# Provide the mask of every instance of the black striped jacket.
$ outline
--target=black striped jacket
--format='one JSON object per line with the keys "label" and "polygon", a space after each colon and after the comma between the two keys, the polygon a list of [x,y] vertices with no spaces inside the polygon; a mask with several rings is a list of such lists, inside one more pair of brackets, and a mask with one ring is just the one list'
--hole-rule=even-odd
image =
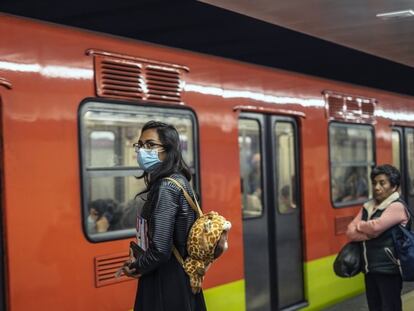
{"label": "black striped jacket", "polygon": [[[166,262],[172,257],[172,247],[174,244],[183,258],[187,258],[186,244],[189,231],[196,218],[196,214],[186,200],[181,190],[171,181],[163,179],[160,184],[158,194],[153,194],[153,198],[150,208],[151,212],[148,221],[148,249],[136,261],[133,266],[139,274],[146,274],[152,271],[162,264]],[[178,181],[191,196],[193,195],[190,185],[184,176],[179,174],[174,174],[170,177]]]}

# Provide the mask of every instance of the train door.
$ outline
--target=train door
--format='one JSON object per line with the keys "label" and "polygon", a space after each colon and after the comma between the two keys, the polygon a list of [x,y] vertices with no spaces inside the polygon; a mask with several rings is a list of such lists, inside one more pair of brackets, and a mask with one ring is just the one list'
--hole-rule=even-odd
{"label": "train door", "polygon": [[3,130],[2,113],[3,103],[0,95],[0,311],[6,310],[6,289],[5,264],[4,259],[5,261],[5,243],[4,238],[5,234],[4,221],[4,205],[3,207],[4,202],[3,183],[4,174],[3,161]]}
{"label": "train door", "polygon": [[392,141],[393,161],[393,165],[399,169],[402,175],[401,188],[403,196],[408,205],[412,207],[414,206],[414,128],[394,127],[392,131]]}
{"label": "train door", "polygon": [[247,113],[241,115],[239,121],[239,136],[243,229],[245,274],[246,306],[247,311],[280,310],[302,306],[304,301],[303,280],[303,267],[300,211],[298,170],[297,133],[296,122],[291,118]]}

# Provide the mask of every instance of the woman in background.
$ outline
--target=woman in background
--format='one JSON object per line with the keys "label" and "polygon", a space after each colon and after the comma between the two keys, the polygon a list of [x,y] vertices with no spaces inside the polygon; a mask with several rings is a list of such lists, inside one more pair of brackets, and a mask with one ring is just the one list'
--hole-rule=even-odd
{"label": "woman in background", "polygon": [[397,258],[395,251],[392,236],[392,230],[399,225],[406,225],[409,219],[404,202],[400,198],[399,190],[400,182],[400,172],[393,166],[386,164],[374,168],[371,173],[371,180],[373,188],[373,199],[365,203],[353,221],[348,225],[347,234],[348,238],[353,241],[362,241],[363,265],[363,270],[365,277],[366,294],[368,305],[370,311],[402,311],[402,305],[401,300],[402,280],[398,265],[390,257],[386,250],[387,249],[392,252],[392,257]]}

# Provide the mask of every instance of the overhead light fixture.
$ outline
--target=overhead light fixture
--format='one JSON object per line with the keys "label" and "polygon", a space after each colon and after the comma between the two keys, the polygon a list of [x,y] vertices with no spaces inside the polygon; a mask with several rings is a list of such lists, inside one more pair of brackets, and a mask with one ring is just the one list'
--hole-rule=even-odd
{"label": "overhead light fixture", "polygon": [[389,19],[399,18],[414,17],[414,10],[413,10],[409,9],[411,10],[406,10],[390,12],[382,13],[376,15],[376,17],[386,20]]}

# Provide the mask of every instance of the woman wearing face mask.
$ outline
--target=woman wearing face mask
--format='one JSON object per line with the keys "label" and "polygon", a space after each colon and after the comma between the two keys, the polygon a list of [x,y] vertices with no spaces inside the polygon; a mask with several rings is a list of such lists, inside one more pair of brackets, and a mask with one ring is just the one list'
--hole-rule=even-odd
{"label": "woman wearing face mask", "polygon": [[140,276],[134,308],[135,311],[204,311],[206,308],[202,292],[197,294],[192,294],[188,276],[171,251],[174,245],[184,259],[187,255],[186,244],[188,233],[196,218],[196,214],[187,202],[181,190],[171,181],[165,179],[165,177],[171,177],[180,183],[189,194],[193,195],[189,182],[191,175],[189,170],[182,157],[181,148],[178,132],[173,126],[157,121],[149,121],[143,127],[138,143],[134,144],[137,155],[138,164],[145,173],[139,178],[144,178],[146,189],[137,195],[147,195],[141,214],[137,218],[137,243],[142,251],[138,257],[131,262],[127,262],[123,269],[125,274],[132,277]]}

